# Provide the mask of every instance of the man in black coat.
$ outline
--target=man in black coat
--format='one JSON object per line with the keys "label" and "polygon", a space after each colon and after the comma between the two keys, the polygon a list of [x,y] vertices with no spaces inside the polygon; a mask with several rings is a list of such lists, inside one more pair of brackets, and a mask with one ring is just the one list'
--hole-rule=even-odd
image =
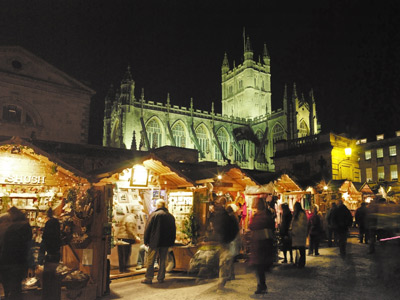
{"label": "man in black coat", "polygon": [[158,282],[160,283],[164,282],[166,267],[166,261],[169,247],[173,246],[176,238],[176,228],[175,219],[173,215],[169,213],[166,207],[165,200],[159,199],[156,203],[156,210],[150,216],[147,222],[144,234],[144,244],[149,247],[147,255],[147,268],[145,278],[141,283],[147,284],[151,284],[154,276],[154,263],[158,252],[159,260],[159,268],[157,278]]}
{"label": "man in black coat", "polygon": [[351,213],[348,209],[344,204],[342,200],[338,200],[337,207],[333,212],[332,215],[332,220],[338,236],[338,240],[340,252],[340,256],[344,257],[346,253],[347,238],[348,232],[348,228],[352,225],[353,221],[353,218]]}
{"label": "man in black coat", "polygon": [[355,221],[359,228],[359,242],[362,243],[363,243],[364,240],[367,245],[368,243],[368,234],[366,226],[367,209],[366,204],[367,203],[363,202],[360,207],[356,210],[355,215]]}

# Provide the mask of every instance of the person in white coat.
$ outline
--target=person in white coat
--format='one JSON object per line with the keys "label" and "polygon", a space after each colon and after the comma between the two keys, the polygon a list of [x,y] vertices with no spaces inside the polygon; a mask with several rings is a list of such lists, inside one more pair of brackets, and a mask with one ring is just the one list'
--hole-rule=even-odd
{"label": "person in white coat", "polygon": [[306,261],[306,257],[305,253],[306,243],[308,232],[308,222],[307,217],[305,212],[302,208],[300,202],[296,202],[294,206],[293,218],[291,223],[290,232],[292,240],[292,247],[296,252],[295,261],[295,265],[299,268],[304,268]]}

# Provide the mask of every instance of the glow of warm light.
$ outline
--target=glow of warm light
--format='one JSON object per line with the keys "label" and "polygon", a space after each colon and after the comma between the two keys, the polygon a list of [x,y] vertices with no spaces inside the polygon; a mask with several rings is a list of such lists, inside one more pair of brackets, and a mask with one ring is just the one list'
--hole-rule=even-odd
{"label": "glow of warm light", "polygon": [[347,201],[348,200],[350,196],[348,192],[345,192],[345,194],[344,192],[342,196],[343,198],[344,199]]}
{"label": "glow of warm light", "polygon": [[322,188],[326,191],[328,190],[328,186],[326,185]]}
{"label": "glow of warm light", "polygon": [[218,180],[221,180],[222,179],[222,175],[219,174],[217,177]]}
{"label": "glow of warm light", "polygon": [[352,153],[352,148],[348,147],[349,148],[345,148],[345,153],[346,157],[350,157]]}
{"label": "glow of warm light", "polygon": [[372,200],[372,198],[371,197],[367,197],[365,200],[366,203],[370,203]]}
{"label": "glow of warm light", "polygon": [[132,181],[132,185],[147,185],[148,173],[148,171],[144,166],[140,165],[135,165],[133,168]]}

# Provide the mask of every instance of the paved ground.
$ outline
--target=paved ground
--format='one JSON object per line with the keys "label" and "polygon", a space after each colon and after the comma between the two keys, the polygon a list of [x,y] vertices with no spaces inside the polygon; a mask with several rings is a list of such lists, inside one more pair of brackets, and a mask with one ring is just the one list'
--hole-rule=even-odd
{"label": "paved ground", "polygon": [[[358,299],[398,299],[400,279],[400,246],[397,241],[378,246],[375,255],[367,254],[368,246],[364,244],[359,244],[355,238],[349,238],[348,256],[343,259],[338,255],[338,248],[322,248],[319,256],[307,256],[306,268],[298,269],[289,264],[277,264],[267,276],[268,293],[264,298],[269,299]],[[236,272],[236,280],[227,283],[223,293],[216,293],[216,278],[199,282],[183,273],[170,273],[163,284],[154,283],[150,286],[139,283],[143,276],[137,276],[123,279],[113,280],[111,286],[111,294],[102,298],[103,300],[114,299],[171,299],[175,300],[186,299],[206,300],[215,299],[251,299],[256,287],[256,280],[254,274],[247,270],[244,263],[235,264]]]}

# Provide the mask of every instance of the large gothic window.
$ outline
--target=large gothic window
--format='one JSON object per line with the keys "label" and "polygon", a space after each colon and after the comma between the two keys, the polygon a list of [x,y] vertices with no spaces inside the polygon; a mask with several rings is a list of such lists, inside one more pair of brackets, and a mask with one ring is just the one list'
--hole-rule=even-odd
{"label": "large gothic window", "polygon": [[196,135],[199,143],[200,149],[203,153],[204,154],[206,154],[208,152],[209,142],[207,133],[205,128],[203,127],[205,126],[199,126],[196,130]]}
{"label": "large gothic window", "polygon": [[146,129],[148,136],[148,138],[150,145],[151,148],[157,148],[161,146],[161,142],[162,134],[161,129],[159,123],[155,120],[153,119],[147,124]]}
{"label": "large gothic window", "polygon": [[299,133],[299,137],[305,137],[309,135],[309,132],[308,127],[305,121],[303,120],[300,124]]}
{"label": "large gothic window", "polygon": [[[227,155],[228,147],[228,137],[227,133],[224,129],[220,129],[217,133],[217,137],[223,152],[224,152],[225,155]],[[222,154],[217,146],[215,144],[214,151],[214,156],[215,160],[222,160],[223,158]]]}
{"label": "large gothic window", "polygon": [[178,147],[186,148],[186,139],[185,130],[181,123],[177,123],[179,124],[174,125],[172,129],[173,137],[175,141],[175,145]]}
{"label": "large gothic window", "polygon": [[246,159],[248,156],[248,151],[247,142],[246,140],[242,140],[238,142],[238,144],[243,153],[244,157],[241,156],[239,152],[235,149],[234,151],[234,155],[235,161],[241,162],[246,161]]}

